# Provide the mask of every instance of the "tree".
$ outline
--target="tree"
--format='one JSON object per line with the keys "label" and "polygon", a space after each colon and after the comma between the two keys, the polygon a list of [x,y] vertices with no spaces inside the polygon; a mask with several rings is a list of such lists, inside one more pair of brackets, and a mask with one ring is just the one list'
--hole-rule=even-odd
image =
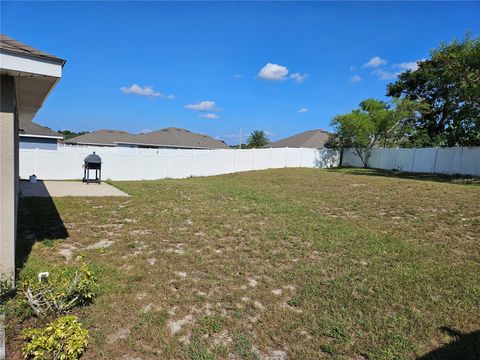
{"label": "tree", "polygon": [[369,155],[368,150],[375,146],[380,146],[387,147],[398,143],[407,135],[410,130],[411,123],[416,121],[419,113],[419,108],[423,109],[423,104],[406,99],[395,99],[390,103],[374,99],[368,99],[361,102],[359,108],[347,114],[342,115],[338,115],[332,120],[331,124],[334,130],[326,145],[327,147],[343,149],[344,148],[353,148],[366,168]]}
{"label": "tree", "polygon": [[414,71],[407,71],[400,74],[397,81],[388,85],[387,96],[399,97],[428,104],[428,107],[424,107],[416,123],[412,124],[412,129],[409,139],[410,146],[480,146],[480,38],[473,39],[467,34],[464,40],[441,44],[438,49],[433,50],[430,59],[418,63],[418,69]]}
{"label": "tree", "polygon": [[264,131],[258,130],[254,130],[249,136],[247,139],[247,144],[249,148],[260,148],[268,144],[269,140],[266,135]]}
{"label": "tree", "polygon": [[75,132],[68,130],[60,130],[57,132],[63,135],[65,140],[88,133],[87,131]]}
{"label": "tree", "polygon": [[241,144],[234,145],[230,145],[230,148],[235,149],[247,149],[248,147],[249,146],[245,143],[241,143]]}

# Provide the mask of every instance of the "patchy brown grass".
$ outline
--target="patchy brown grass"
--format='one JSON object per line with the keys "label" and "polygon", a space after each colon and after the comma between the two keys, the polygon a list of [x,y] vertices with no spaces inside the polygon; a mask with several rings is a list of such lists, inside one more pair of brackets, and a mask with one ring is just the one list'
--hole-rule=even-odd
{"label": "patchy brown grass", "polygon": [[[53,201],[69,235],[64,239],[35,242],[24,269],[48,268],[51,263],[75,262],[75,255],[84,254],[98,272],[100,293],[92,305],[75,311],[90,331],[91,342],[84,359],[257,359],[314,359],[335,357],[353,359],[388,359],[411,358],[425,354],[453,340],[439,328],[448,327],[466,334],[480,330],[480,186],[433,178],[399,178],[375,171],[345,170],[282,169],[192,179],[113,183],[133,196],[129,198],[58,198]],[[38,226],[33,208],[46,205],[32,200],[22,200],[23,218],[20,228],[20,240],[32,235],[40,241]],[[23,323],[12,318],[8,334],[15,340]],[[463,358],[475,357],[475,348],[468,344],[463,353]],[[18,347],[9,347],[12,358],[18,357]]]}

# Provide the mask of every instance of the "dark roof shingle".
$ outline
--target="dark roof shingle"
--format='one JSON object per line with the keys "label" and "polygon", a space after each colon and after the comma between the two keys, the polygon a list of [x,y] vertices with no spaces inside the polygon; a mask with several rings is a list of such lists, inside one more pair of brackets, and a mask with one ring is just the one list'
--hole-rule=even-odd
{"label": "dark roof shingle", "polygon": [[43,126],[40,125],[29,120],[24,120],[20,119],[19,123],[20,135],[33,135],[46,136],[63,137],[62,135],[54,131],[47,127]]}
{"label": "dark roof shingle", "polygon": [[138,135],[138,142],[147,144],[171,146],[203,148],[229,148],[226,144],[207,135],[190,132],[191,131],[181,128],[170,127],[147,133]]}
{"label": "dark roof shingle", "polygon": [[88,133],[71,138],[65,141],[65,143],[76,144],[84,144],[101,145],[116,146],[116,142],[122,141],[126,142],[130,141],[136,136],[124,131],[112,130],[106,129],[102,129],[89,133]]}
{"label": "dark roof shingle", "polygon": [[330,135],[328,132],[320,129],[316,130],[311,130],[300,133],[280,140],[275,142],[270,143],[264,147],[269,148],[276,148],[285,147],[298,148],[302,147],[307,148],[323,148]]}
{"label": "dark roof shingle", "polygon": [[55,56],[34,48],[28,45],[16,40],[9,37],[3,34],[0,34],[0,53],[5,51],[25,55],[29,55],[33,56],[47,59],[57,61],[63,64],[66,62],[62,59]]}
{"label": "dark roof shingle", "polygon": [[229,148],[226,144],[207,135],[200,134],[191,132],[185,129],[170,127],[147,133],[137,134],[131,134],[127,132],[115,130],[100,130],[90,133],[78,136],[67,140],[66,143],[75,144],[95,144],[111,146],[115,146],[118,144],[126,144],[143,146],[176,147],[192,148],[225,149]]}

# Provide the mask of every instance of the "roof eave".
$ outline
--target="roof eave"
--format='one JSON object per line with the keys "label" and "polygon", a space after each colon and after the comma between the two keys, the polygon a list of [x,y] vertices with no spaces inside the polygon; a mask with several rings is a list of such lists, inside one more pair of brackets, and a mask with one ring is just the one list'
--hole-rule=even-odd
{"label": "roof eave", "polygon": [[196,149],[212,149],[208,147],[193,146],[173,145],[160,144],[144,143],[128,142],[124,142],[118,141],[120,142],[114,142],[115,144],[134,145],[147,146],[164,147],[177,148]]}
{"label": "roof eave", "polygon": [[20,137],[40,138],[60,139],[63,139],[63,136],[49,135],[30,134],[19,134]]}
{"label": "roof eave", "polygon": [[104,146],[115,147],[116,145],[117,144],[109,143],[101,143],[89,142],[75,141],[71,141],[67,140],[64,142],[68,145],[83,145],[100,146]]}
{"label": "roof eave", "polygon": [[10,49],[0,49],[0,53],[10,54],[13,56],[19,56],[29,58],[33,58],[37,60],[44,60],[53,62],[58,64],[59,65],[64,66],[66,62],[66,60],[53,56],[41,55],[33,53],[26,53],[21,51],[17,51]]}

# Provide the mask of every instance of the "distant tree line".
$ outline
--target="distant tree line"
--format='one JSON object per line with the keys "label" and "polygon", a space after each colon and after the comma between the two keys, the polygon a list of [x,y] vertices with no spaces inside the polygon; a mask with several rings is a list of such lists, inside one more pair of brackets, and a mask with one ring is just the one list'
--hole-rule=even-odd
{"label": "distant tree line", "polygon": [[449,43],[443,43],[436,49],[432,50],[430,59],[418,62],[418,70],[408,70],[398,75],[398,79],[387,86],[386,95],[393,99],[388,102],[372,99],[363,100],[358,108],[347,114],[334,116],[331,123],[334,131],[327,144],[330,148],[355,148],[365,165],[364,153],[360,150],[376,146],[383,147],[395,146],[408,147],[455,146],[480,146],[480,38],[472,38],[468,33],[462,41],[453,40]]}
{"label": "distant tree line", "polygon": [[63,135],[64,139],[67,140],[74,137],[89,133],[88,131],[72,132],[74,131],[66,130],[58,130],[57,132],[62,135]]}

